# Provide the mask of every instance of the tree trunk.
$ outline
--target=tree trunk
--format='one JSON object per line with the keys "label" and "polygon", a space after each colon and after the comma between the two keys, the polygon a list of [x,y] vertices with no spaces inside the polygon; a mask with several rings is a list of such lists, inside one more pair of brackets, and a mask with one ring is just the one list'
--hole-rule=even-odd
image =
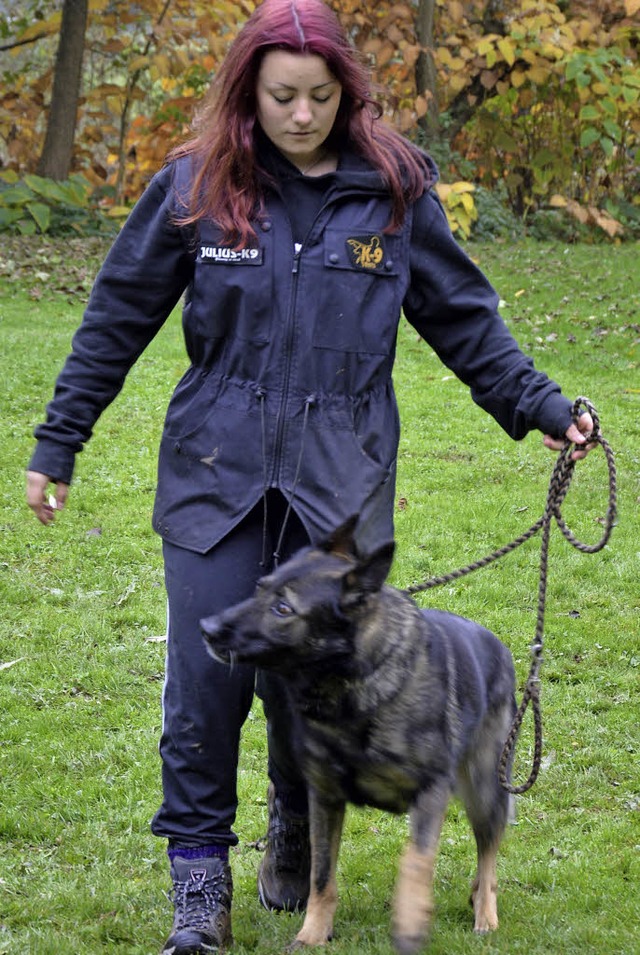
{"label": "tree trunk", "polygon": [[[478,75],[473,78],[471,85],[460,92],[449,104],[448,111],[447,135],[450,144],[466,124],[472,118],[478,107],[487,98],[487,92],[481,83],[480,76]],[[482,34],[492,33],[502,36],[506,36],[506,16],[504,0],[488,0],[482,16]],[[503,75],[508,74],[509,68],[505,63],[495,68]]]}
{"label": "tree trunk", "polygon": [[437,74],[433,56],[434,42],[434,30],[435,0],[419,0],[416,18],[416,36],[418,43],[422,49],[417,60],[415,70],[417,94],[427,96],[428,110],[425,116],[421,119],[420,124],[425,131],[429,141],[439,138],[440,132],[440,125],[437,95]]}
{"label": "tree trunk", "polygon": [[83,54],[88,15],[88,0],[64,0],[63,4],[60,36],[55,65],[52,95],[43,150],[36,170],[40,175],[57,180],[66,180],[70,174],[81,84]]}

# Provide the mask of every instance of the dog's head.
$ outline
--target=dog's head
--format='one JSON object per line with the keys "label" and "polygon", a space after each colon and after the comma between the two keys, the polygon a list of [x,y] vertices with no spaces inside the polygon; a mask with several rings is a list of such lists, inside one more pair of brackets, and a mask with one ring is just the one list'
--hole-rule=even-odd
{"label": "dog's head", "polygon": [[226,663],[236,660],[286,672],[308,666],[337,669],[348,661],[353,651],[352,638],[355,618],[364,602],[372,600],[382,587],[390,569],[394,548],[392,541],[365,558],[360,555],[353,540],[357,519],[351,518],[318,545],[301,550],[273,573],[260,580],[254,596],[219,615],[200,620],[207,647],[214,657]]}

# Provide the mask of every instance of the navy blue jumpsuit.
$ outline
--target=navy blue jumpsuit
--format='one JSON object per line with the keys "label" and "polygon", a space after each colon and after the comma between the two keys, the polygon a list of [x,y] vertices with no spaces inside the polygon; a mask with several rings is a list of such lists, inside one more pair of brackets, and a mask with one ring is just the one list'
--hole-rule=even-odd
{"label": "navy blue jumpsuit", "polygon": [[[391,378],[400,312],[471,391],[472,397],[516,440],[534,428],[561,437],[571,423],[571,402],[521,351],[497,312],[497,293],[453,239],[437,195],[429,188],[409,209],[403,227],[389,235],[390,197],[377,172],[355,155],[345,151],[335,174],[308,180],[271,151],[272,182],[265,184],[265,211],[256,225],[258,240],[253,248],[234,250],[213,221],[201,221],[197,229],[178,224],[192,174],[189,157],[166,166],[153,179],[124,226],[98,275],[71,353],[59,377],[29,468],[70,483],[75,455],[89,438],[100,413],[117,395],[130,368],[183,295],[183,329],[189,365],[170,400],[161,441],[153,522],[163,541],[169,612],[169,632],[161,746],[164,799],[151,828],[177,846],[233,844],[239,733],[252,699],[255,675],[250,667],[224,668],[206,656],[197,621],[249,595],[277,551],[280,559],[330,531],[353,512],[361,516],[360,544],[365,550],[392,538],[399,419]],[[259,675],[258,688],[267,712],[271,775],[286,801],[301,808],[305,798],[296,767],[289,758],[287,713],[277,683]]]}

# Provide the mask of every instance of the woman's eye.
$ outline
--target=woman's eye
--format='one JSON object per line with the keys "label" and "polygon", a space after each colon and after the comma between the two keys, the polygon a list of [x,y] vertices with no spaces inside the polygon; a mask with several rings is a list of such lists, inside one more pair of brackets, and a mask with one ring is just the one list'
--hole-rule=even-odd
{"label": "woman's eye", "polygon": [[274,97],[274,98],[277,104],[284,105],[291,103],[292,99],[291,97],[284,98]]}
{"label": "woman's eye", "polygon": [[279,600],[272,608],[272,610],[276,616],[283,617],[290,616],[294,614],[294,610],[287,602],[283,600]]}

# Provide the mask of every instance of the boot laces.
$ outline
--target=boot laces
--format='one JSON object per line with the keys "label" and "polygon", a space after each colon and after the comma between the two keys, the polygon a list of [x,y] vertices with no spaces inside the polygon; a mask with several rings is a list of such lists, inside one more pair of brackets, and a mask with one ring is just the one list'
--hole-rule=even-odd
{"label": "boot laces", "polygon": [[229,893],[227,881],[223,873],[208,875],[203,869],[202,873],[195,871],[187,881],[174,880],[173,897],[175,912],[174,931],[186,928],[197,930],[208,930],[220,907],[229,910]]}

